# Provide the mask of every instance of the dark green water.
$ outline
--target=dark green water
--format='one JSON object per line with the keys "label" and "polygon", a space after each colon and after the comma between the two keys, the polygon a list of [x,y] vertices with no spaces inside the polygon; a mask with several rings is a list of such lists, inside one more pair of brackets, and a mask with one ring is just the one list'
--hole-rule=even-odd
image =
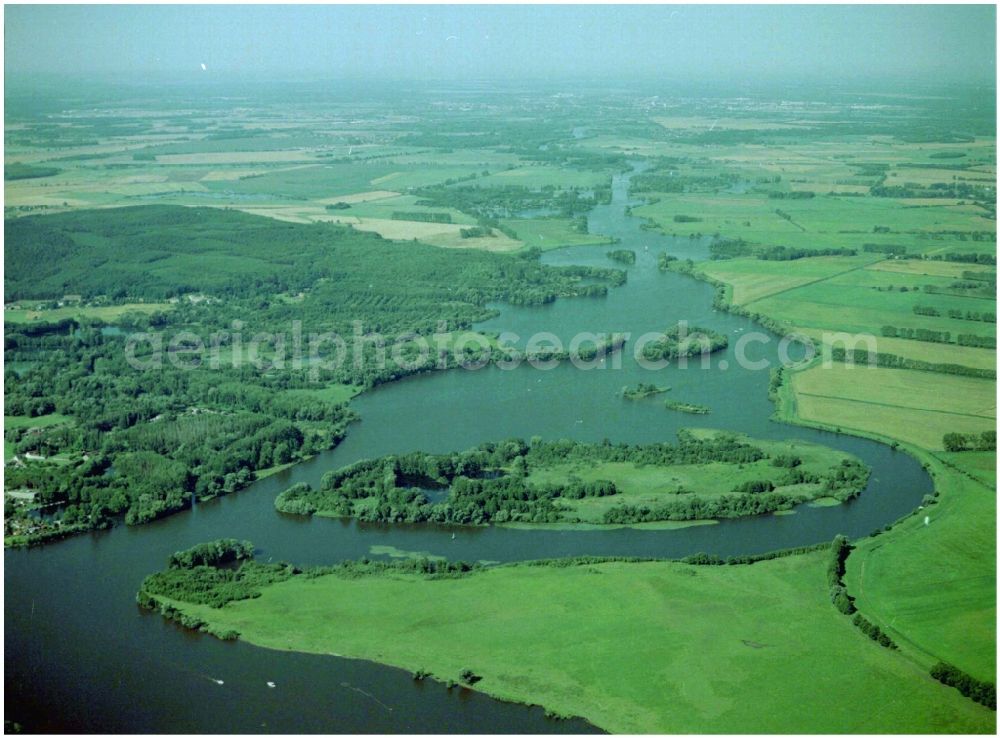
{"label": "dark green water", "polygon": [[[584,554],[676,557],[702,551],[723,555],[759,552],[829,540],[838,533],[861,537],[911,511],[933,484],[915,459],[874,442],[773,423],[767,394],[768,372],[739,368],[732,347],[741,334],[760,329],[745,319],[712,310],[712,288],[684,276],[657,271],[655,254],[664,249],[678,256],[704,256],[704,243],[653,235],[624,215],[626,177],[616,178],[612,205],[597,207],[590,217],[591,232],[615,235],[639,255],[626,284],[605,298],[565,300],[540,308],[507,308],[483,328],[529,335],[544,329],[567,339],[578,331],[629,331],[634,338],[648,331],[661,331],[681,319],[731,334],[731,347],[703,370],[697,362],[652,373],[636,365],[627,349],[621,368],[576,368],[458,371],[420,376],[386,386],[353,401],[362,418],[338,448],[240,492],[153,524],[74,538],[37,549],[5,551],[5,679],[7,719],[21,721],[28,730],[112,732],[585,732],[593,729],[583,721],[548,721],[540,709],[501,703],[468,691],[413,681],[407,673],[382,666],[330,657],[272,652],[185,631],[135,607],[134,594],[143,576],[162,567],[171,552],[216,537],[251,538],[261,555],[311,565],[367,555],[375,544],[433,553],[454,559],[503,561]],[[673,440],[677,429],[692,426],[727,428],[766,438],[793,438],[828,444],[859,456],[874,469],[869,486],[857,500],[834,508],[800,508],[794,516],[766,516],[678,530],[528,531],[499,528],[449,529],[426,525],[383,526],[279,515],[272,506],[277,492],[298,481],[317,483],[325,471],[364,457],[415,450],[445,452],[511,436],[647,442]],[[658,401],[625,402],[619,390],[640,381],[671,385],[670,398],[711,406],[711,415],[695,416],[666,411]],[[549,264],[609,264],[602,246],[547,253]],[[748,358],[777,361],[774,338],[747,351]]]}

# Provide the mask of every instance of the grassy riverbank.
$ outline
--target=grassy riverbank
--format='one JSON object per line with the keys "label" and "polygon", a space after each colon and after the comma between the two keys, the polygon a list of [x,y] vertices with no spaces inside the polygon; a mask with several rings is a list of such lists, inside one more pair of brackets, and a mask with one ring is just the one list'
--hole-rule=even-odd
{"label": "grassy riverbank", "polygon": [[[581,716],[612,732],[992,732],[995,714],[931,679],[926,670],[902,654],[879,647],[864,636],[830,604],[825,575],[827,553],[818,552],[739,566],[696,566],[667,562],[498,567],[455,577],[428,579],[419,574],[394,572],[348,577],[331,574],[314,578],[300,576],[264,587],[261,596],[215,608],[172,601],[184,614],[203,620],[218,632],[237,630],[244,641],[264,647],[370,659],[457,682],[466,668],[481,678],[473,688],[502,699],[541,705],[558,714]],[[878,709],[857,710],[857,704],[876,705]]]}

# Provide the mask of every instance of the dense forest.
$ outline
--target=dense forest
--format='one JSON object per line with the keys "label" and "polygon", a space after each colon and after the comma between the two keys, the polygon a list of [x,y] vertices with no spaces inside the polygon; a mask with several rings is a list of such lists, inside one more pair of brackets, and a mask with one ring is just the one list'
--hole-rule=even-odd
{"label": "dense forest", "polygon": [[[471,251],[446,251],[416,243],[401,244],[333,225],[297,225],[225,210],[151,206],[30,217],[6,221],[5,285],[9,299],[56,301],[71,292],[88,304],[124,306],[112,329],[95,317],[5,324],[5,415],[34,418],[65,417],[61,423],[8,426],[4,439],[20,457],[7,470],[7,487],[34,496],[33,503],[55,514],[27,518],[24,504],[8,499],[5,533],[19,543],[104,525],[123,514],[127,523],[142,523],[249,484],[260,470],[300,460],[339,442],[353,416],[342,400],[330,399],[322,390],[332,384],[367,388],[407,374],[455,365],[474,358],[476,351],[414,359],[407,346],[397,361],[379,339],[463,329],[493,314],[487,303],[545,304],[559,297],[602,295],[625,276],[616,269],[542,266],[533,250],[510,256]],[[296,320],[303,337],[336,335],[357,339],[363,361],[335,362],[331,343],[299,365],[280,364],[286,346],[273,337],[293,332]],[[137,357],[156,370],[139,371],[128,360],[127,336],[130,331],[190,336],[166,361],[151,362],[152,347],[142,343]],[[266,338],[258,361],[249,361],[246,349],[238,344],[237,328]],[[183,349],[199,341],[220,351],[220,363],[184,356]],[[127,308],[167,298],[174,301],[151,313]],[[52,257],[39,262],[40,249]]]}

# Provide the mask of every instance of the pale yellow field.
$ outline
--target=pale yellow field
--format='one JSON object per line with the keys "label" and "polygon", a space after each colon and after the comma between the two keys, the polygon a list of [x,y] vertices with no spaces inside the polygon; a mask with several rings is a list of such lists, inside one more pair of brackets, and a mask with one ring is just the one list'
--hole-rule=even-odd
{"label": "pale yellow field", "polygon": [[17,183],[6,183],[4,190],[4,203],[6,207],[31,206],[35,207],[42,206],[60,208],[64,206],[71,207],[87,207],[91,205],[89,201],[73,197],[63,196],[58,193],[48,193],[35,188],[31,189],[15,186]]}
{"label": "pale yellow field", "polygon": [[297,223],[310,223],[323,220],[322,215],[323,211],[319,208],[311,208],[307,206],[297,207],[275,206],[248,206],[236,208],[244,212],[271,218],[278,220]]}
{"label": "pale yellow field", "polygon": [[315,157],[312,152],[300,151],[278,150],[276,151],[221,152],[209,152],[194,154],[167,154],[157,156],[157,162],[170,165],[205,165],[214,166],[228,164],[240,164],[274,162],[313,161]]}
{"label": "pale yellow field", "polygon": [[667,129],[715,129],[738,130],[760,130],[793,129],[808,125],[805,121],[801,124],[793,123],[779,123],[762,119],[744,118],[715,118],[682,116],[655,117],[653,119],[656,123]]}
{"label": "pale yellow field", "polygon": [[212,170],[201,177],[201,181],[235,181],[243,178],[307,168],[314,166],[312,163],[293,166],[273,168],[261,168],[257,169],[249,168],[220,169]]}
{"label": "pale yellow field", "polygon": [[458,224],[447,224],[400,220],[328,215],[317,215],[314,219],[349,225],[359,230],[375,232],[386,238],[397,240],[410,240],[415,239],[433,245],[449,248],[479,249],[488,251],[503,252],[513,251],[521,248],[523,244],[497,231],[495,237],[475,238],[461,238],[460,229],[469,227]]}
{"label": "pale yellow field", "polygon": [[828,367],[818,366],[793,374],[791,378],[798,413],[801,418],[843,428],[875,433],[910,442],[927,449],[943,449],[942,438],[948,432],[981,432],[996,428],[996,383],[989,380],[926,372],[879,368],[853,367],[835,364]]}
{"label": "pale yellow field", "polygon": [[341,202],[352,204],[397,197],[401,193],[388,190],[373,190],[375,191],[364,192],[323,199],[315,200],[315,202],[325,205]]}
{"label": "pale yellow field", "polygon": [[814,396],[801,396],[796,394],[797,415],[805,420],[817,422],[847,430],[854,430],[887,436],[931,450],[943,450],[942,436],[948,432],[979,433],[996,428],[996,421],[968,416],[957,416],[938,412],[889,407],[875,408],[869,403]]}
{"label": "pale yellow field", "polygon": [[471,249],[502,253],[515,251],[520,249],[524,246],[521,241],[513,239],[497,231],[495,237],[471,238],[462,238],[457,230],[453,232],[425,239],[426,243],[444,248]]}
{"label": "pale yellow field", "polygon": [[[973,368],[988,369],[996,369],[996,352],[991,349],[971,347],[876,336],[876,351],[937,364],[956,364]],[[828,343],[833,332],[815,328],[806,328],[796,327],[795,331],[821,342]],[[849,347],[866,348],[866,343],[857,339],[861,334],[850,334]]]}
{"label": "pale yellow field", "polygon": [[869,270],[890,272],[914,275],[933,276],[960,278],[964,271],[971,271],[995,273],[996,269],[992,266],[916,259],[886,260],[867,267]]}

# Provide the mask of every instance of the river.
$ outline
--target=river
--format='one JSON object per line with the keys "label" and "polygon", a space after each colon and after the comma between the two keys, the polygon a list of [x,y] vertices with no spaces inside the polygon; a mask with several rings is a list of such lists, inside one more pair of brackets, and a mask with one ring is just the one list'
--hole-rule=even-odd
{"label": "river", "polygon": [[[767,396],[768,372],[743,369],[734,358],[734,341],[747,332],[762,330],[749,320],[712,309],[712,287],[682,275],[657,270],[657,252],[704,258],[704,240],[668,237],[645,231],[626,214],[628,174],[614,177],[612,203],[594,208],[589,219],[591,232],[615,236],[638,256],[625,284],[604,298],[565,299],[543,307],[501,307],[502,315],[481,325],[484,330],[513,331],[524,337],[547,330],[566,340],[579,331],[660,332],[681,319],[730,334],[730,348],[712,357],[712,368],[702,369],[697,362],[652,373],[635,364],[628,344],[619,368],[580,369],[567,365],[544,372],[527,366],[508,372],[495,367],[421,375],[383,386],[352,401],[362,418],[338,447],[241,491],[152,524],[85,535],[33,549],[5,551],[5,678],[7,719],[21,722],[27,730],[51,732],[464,732],[591,732],[593,727],[581,720],[557,721],[545,718],[541,709],[503,703],[464,689],[447,690],[435,681],[415,682],[408,673],[376,664],[333,657],[268,651],[187,631],[135,606],[134,596],[142,577],[163,567],[170,552],[221,536],[254,540],[262,560],[281,559],[309,565],[365,556],[376,544],[470,560],[504,561],[586,554],[678,557],[701,551],[723,555],[754,553],[830,540],[838,533],[861,537],[913,510],[933,484],[914,458],[868,440],[775,423]],[[874,469],[867,489],[851,503],[825,508],[800,506],[793,515],[766,516],[666,531],[624,529],[589,531],[519,530],[504,528],[444,528],[431,525],[362,525],[354,522],[280,515],[272,508],[275,495],[297,481],[318,482],[324,471],[367,457],[418,450],[442,453],[512,436],[641,442],[674,440],[677,429],[689,426],[727,428],[762,438],[788,438],[822,443],[857,455]],[[667,411],[658,400],[624,402],[619,391],[640,381],[669,385],[671,398],[710,406],[711,415],[697,416]],[[549,251],[545,263],[611,265],[603,246]],[[777,338],[753,345],[747,356],[777,364]]]}

